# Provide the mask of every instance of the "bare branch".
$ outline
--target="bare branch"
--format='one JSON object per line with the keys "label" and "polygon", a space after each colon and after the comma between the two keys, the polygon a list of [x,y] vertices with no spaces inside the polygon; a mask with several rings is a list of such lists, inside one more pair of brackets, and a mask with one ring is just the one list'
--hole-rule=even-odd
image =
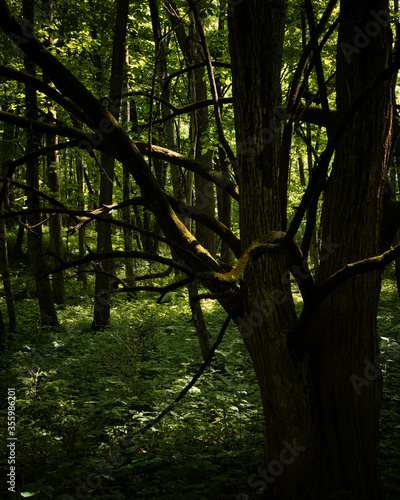
{"label": "bare branch", "polygon": [[173,410],[176,405],[187,393],[195,384],[212,360],[215,352],[218,347],[222,341],[226,330],[229,324],[230,320],[230,316],[228,316],[225,321],[221,329],[218,337],[216,341],[212,347],[207,357],[200,367],[197,372],[193,377],[189,384],[185,387],[175,399],[173,403],[166,408],[154,419],[137,431],[133,433],[133,436],[139,434],[143,434],[160,422],[167,414]]}
{"label": "bare branch", "polygon": [[56,125],[26,118],[15,114],[4,111],[0,111],[0,121],[4,121],[26,129],[32,129],[39,132],[51,135],[58,135],[66,137],[70,137],[76,139],[85,140],[87,137],[82,130],[74,127],[63,125],[65,126]]}
{"label": "bare branch", "polygon": [[0,77],[4,77],[10,80],[18,81],[24,83],[33,87],[37,90],[44,94],[58,104],[72,115],[79,120],[92,126],[93,124],[87,115],[77,106],[71,101],[62,96],[62,94],[55,89],[36,77],[27,73],[3,66],[0,66]]}
{"label": "bare branch", "polygon": [[237,163],[236,158],[228,142],[225,137],[222,120],[220,100],[213,70],[212,62],[205,35],[203,26],[201,22],[199,13],[195,4],[192,0],[188,0],[188,3],[194,15],[198,32],[200,36],[201,41],[207,66],[208,75],[211,88],[211,93],[213,98],[215,118],[220,142],[225,151],[234,170]]}
{"label": "bare branch", "polygon": [[289,340],[291,346],[300,358],[307,349],[306,342],[307,324],[309,320],[315,316],[317,310],[324,300],[341,285],[350,279],[366,273],[382,269],[400,256],[400,243],[394,247],[380,255],[364,259],[363,260],[347,264],[331,276],[321,285],[315,288],[311,298],[304,306],[297,325]]}
{"label": "bare branch", "polygon": [[111,251],[113,252],[101,253],[99,254],[92,252],[81,258],[68,261],[64,261],[58,260],[62,262],[61,266],[52,270],[47,274],[55,274],[70,268],[79,266],[83,264],[96,261],[97,262],[108,259],[123,258],[128,258],[128,257],[157,262],[170,266],[182,272],[193,279],[196,277],[195,273],[187,266],[174,261],[174,260],[157,255],[139,251]]}
{"label": "bare branch", "polygon": [[[172,110],[171,114],[163,118],[161,118],[152,122],[153,125],[158,124],[162,124],[173,118],[190,112],[205,107],[213,105],[214,101],[211,99],[203,100],[192,103],[182,107],[177,107],[168,101],[159,97],[153,96],[146,92],[134,92],[125,95],[138,95],[151,98],[156,101],[160,102],[167,107]],[[229,97],[224,98],[220,98],[219,101],[222,104],[233,104],[233,98]],[[145,124],[140,127],[146,127],[150,126],[150,124]]]}
{"label": "bare branch", "polygon": [[167,198],[176,212],[180,212],[184,215],[203,224],[205,226],[209,228],[226,242],[232,250],[236,257],[239,258],[241,251],[240,239],[234,235],[234,233],[226,226],[214,217],[202,211],[188,205],[182,202],[179,202],[170,196],[167,197]]}
{"label": "bare branch", "polygon": [[[194,70],[208,65],[207,64],[206,62],[188,66],[188,67],[170,74],[164,80],[163,85],[164,87],[169,85],[170,81],[174,78],[178,77],[183,74],[190,72]],[[231,69],[231,64],[227,63],[212,61],[212,63],[211,63],[213,67]],[[224,98],[220,98],[221,101]]]}
{"label": "bare branch", "polygon": [[[228,192],[235,200],[239,201],[239,196],[236,184],[221,173],[215,170],[208,170],[199,162],[191,159],[185,156],[165,148],[153,145],[151,151],[152,156],[182,167],[194,172],[199,175],[212,182],[222,189]],[[141,153],[145,155],[149,154],[148,145],[149,144],[136,142],[136,145]]]}

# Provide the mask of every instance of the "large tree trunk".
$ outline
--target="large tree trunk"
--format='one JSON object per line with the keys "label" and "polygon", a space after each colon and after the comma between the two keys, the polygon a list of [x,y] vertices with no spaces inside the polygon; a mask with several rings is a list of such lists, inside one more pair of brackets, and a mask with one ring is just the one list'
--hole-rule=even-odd
{"label": "large tree trunk", "polygon": [[[268,499],[309,499],[309,486],[313,483],[307,460],[309,447],[313,440],[311,422],[311,404],[307,387],[305,368],[295,362],[287,346],[287,334],[295,327],[296,317],[294,307],[287,280],[283,280],[286,270],[284,257],[280,255],[263,257],[246,269],[245,283],[248,293],[243,317],[239,321],[239,328],[252,358],[260,388],[264,411],[266,440],[265,457],[266,469],[259,471],[249,478],[249,485],[260,488]],[[279,133],[273,109],[280,104],[280,73],[286,5],[284,0],[271,3],[260,0],[244,3],[231,10],[230,21],[230,46],[231,52],[236,135],[238,155],[238,176],[240,192],[240,219],[242,251],[249,247],[254,240],[272,231],[281,229],[277,175]],[[288,445],[295,447],[291,456]]]}
{"label": "large tree trunk", "polygon": [[[266,465],[249,478],[249,485],[260,488],[267,499],[313,500],[352,495],[355,499],[380,498],[376,461],[377,424],[380,374],[374,367],[377,346],[375,318],[379,287],[379,275],[356,278],[334,291],[300,333],[306,334],[301,357],[288,348],[287,337],[298,325],[286,275],[287,265],[282,254],[270,254],[248,264],[244,277],[242,313],[226,307],[237,323],[251,355],[258,380],[265,414]],[[276,148],[279,136],[274,117],[274,109],[280,102],[280,74],[286,0],[241,2],[231,10],[230,21],[233,86],[238,157],[237,173],[241,196],[240,219],[243,251],[257,238],[268,234],[269,241],[282,241],[282,232],[269,233],[281,229]],[[385,84],[368,101],[369,109],[361,108],[342,138],[330,181],[326,190],[323,225],[326,244],[331,243],[328,254],[323,256],[318,277],[320,283],[347,262],[377,253],[380,229],[382,179],[385,172],[390,143],[391,109],[391,92]],[[168,238],[195,272],[222,270],[209,253],[195,240],[175,214],[149,168],[126,133],[89,92],[58,62],[37,43],[27,40],[22,49],[45,69],[61,91],[78,105],[98,124],[105,116],[113,130],[104,138],[108,148],[132,174]],[[389,27],[382,20],[376,22],[375,35],[352,53],[352,63],[345,71],[345,53],[338,53],[339,114],[343,114],[349,103],[387,62]],[[345,10],[339,39],[354,44],[354,25],[372,32],[371,17],[388,6],[384,2],[342,1]],[[6,33],[21,34],[21,30],[0,0],[0,23]],[[218,291],[218,280],[213,272],[209,289]]]}
{"label": "large tree trunk", "polygon": [[[339,287],[326,299],[309,329],[307,344],[309,346],[313,388],[317,402],[321,436],[320,477],[325,477],[324,484],[326,493],[343,489],[351,491],[355,499],[381,498],[377,456],[379,410],[382,391],[382,377],[377,365],[379,350],[376,322],[381,273],[377,271],[354,278]],[[317,281],[321,283],[349,262],[354,262],[380,253],[380,233],[385,176],[387,171],[392,138],[393,88],[391,80],[387,80],[354,115],[338,146],[330,180],[324,195],[322,222],[322,240],[334,242],[336,248],[329,257],[321,260]],[[389,63],[391,51],[391,36],[386,1],[342,0],[341,6],[347,13],[340,26],[337,59],[337,110],[342,117],[357,97]],[[363,34],[355,47],[355,25]]]}
{"label": "large tree trunk", "polygon": [[[286,335],[297,325],[291,298],[282,278],[286,267],[280,256],[264,257],[246,271],[245,280],[248,293],[245,311],[239,325],[252,358],[260,387],[266,422],[266,468],[249,478],[249,486],[258,487],[268,499],[319,499],[351,492],[355,499],[381,498],[377,461],[377,437],[381,378],[375,362],[378,351],[376,316],[380,279],[379,273],[361,276],[340,287],[323,303],[316,318],[309,327],[302,357],[297,360],[287,348]],[[241,236],[244,250],[259,236],[280,227],[278,215],[276,140],[273,107],[279,104],[280,49],[282,42],[285,2],[266,3],[260,0],[233,8],[230,17],[230,39],[241,203],[240,210]],[[378,254],[383,182],[390,150],[392,109],[390,81],[357,113],[340,143],[332,175],[324,200],[323,239],[332,245],[327,255],[321,255],[320,283],[347,263]],[[356,97],[389,62],[390,47],[387,17],[375,28],[378,32],[363,50],[355,49],[350,65],[340,45],[345,41],[354,47],[354,26],[362,27],[375,20],[369,13],[385,9],[385,2],[359,2],[342,1],[342,10],[352,6],[341,25],[338,57],[338,110],[343,115]]]}
{"label": "large tree trunk", "polygon": [[2,352],[5,348],[7,340],[6,332],[2,316],[2,313],[0,309],[0,352]]}

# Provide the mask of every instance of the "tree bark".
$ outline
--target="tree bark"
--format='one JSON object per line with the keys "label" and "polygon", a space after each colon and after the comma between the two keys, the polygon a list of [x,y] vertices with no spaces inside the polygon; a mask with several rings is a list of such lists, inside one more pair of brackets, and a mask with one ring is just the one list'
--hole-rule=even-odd
{"label": "tree bark", "polygon": [[[128,286],[133,287],[135,286],[135,259],[130,257],[125,259],[125,270],[126,282]],[[126,201],[130,200],[132,196],[132,181],[128,172],[124,168],[123,175],[123,200]],[[134,251],[134,245],[133,230],[128,227],[123,227],[124,235],[124,243],[125,251]],[[131,121],[130,104],[128,101],[124,101],[122,104],[121,116],[123,125]],[[132,207],[127,206],[122,209],[122,219],[129,224],[133,224]],[[137,122],[132,124],[133,128],[138,125]],[[131,299],[132,294],[128,295]],[[128,62],[128,54],[127,56],[127,64]]]}
{"label": "tree bark", "polygon": [[[41,316],[42,325],[58,325],[57,315],[54,307],[54,303],[51,285],[47,272],[48,272],[47,263],[43,246],[41,220],[39,210],[38,213],[28,216],[28,223],[31,228],[28,234],[28,246],[34,274]],[[25,93],[26,117],[33,119],[37,119],[37,101],[36,92],[31,86],[25,85]],[[36,158],[30,158],[26,164],[26,183],[39,189],[39,166]],[[24,0],[23,5],[24,18],[28,20],[33,27],[34,9],[34,3],[30,0]],[[28,190],[27,197],[27,205],[29,209],[40,210],[40,198],[34,193]],[[38,148],[38,142],[34,132],[31,130],[27,132],[27,151],[30,152]],[[25,56],[25,70],[29,73],[35,75],[35,67],[29,59]]]}
{"label": "tree bark", "polygon": [[[82,156],[78,155],[75,158],[76,175],[79,194],[79,200],[78,205],[79,209],[83,210],[85,209],[84,192],[84,168]],[[86,229],[84,225],[79,231],[79,257],[81,258],[85,255],[86,249]],[[81,281],[86,290],[88,283],[86,269],[86,264],[81,264],[78,268],[78,281]]]}
{"label": "tree bark", "polygon": [[[283,255],[264,256],[245,269],[244,282],[247,292],[243,315],[237,322],[245,343],[250,353],[258,380],[264,409],[266,442],[265,449],[265,468],[249,478],[249,485],[257,488],[257,479],[265,499],[311,499],[312,472],[309,467],[309,458],[313,453],[314,430],[312,424],[312,401],[307,382],[307,364],[295,362],[287,344],[287,334],[294,329],[296,322],[294,306],[286,276],[286,264]],[[240,220],[242,252],[258,238],[281,228],[278,177],[278,146],[280,135],[275,111],[281,100],[280,81],[281,59],[286,9],[286,2],[282,0],[273,3],[257,0],[253,2],[241,3],[230,11],[229,22],[236,137],[238,157],[236,175],[239,181],[240,199]],[[283,459],[289,444],[297,448],[290,460]]]}
{"label": "tree bark", "polygon": [[16,320],[15,303],[9,267],[8,255],[7,240],[6,225],[5,220],[0,220],[0,270],[2,278],[8,313],[8,328],[10,332],[14,332],[16,328]]}
{"label": "tree bark", "polygon": [[[52,216],[49,221],[50,251],[59,259],[63,259],[64,257],[62,226],[62,214],[60,213]],[[60,179],[58,170],[59,168],[59,157],[55,152],[47,155],[47,176],[49,189],[53,196],[59,198],[60,194]],[[52,285],[54,301],[58,304],[63,304],[66,302],[65,281],[65,274],[62,272],[53,275]],[[56,144],[56,136],[46,136],[46,142],[47,146]],[[57,264],[57,259],[53,259],[53,265]]]}
{"label": "tree bark", "polygon": [[[205,150],[209,128],[208,108],[204,107],[192,113],[191,126],[191,131],[192,141],[194,148],[194,159],[199,162],[208,170],[212,170],[212,149]],[[200,210],[212,216],[215,216],[215,201],[214,184],[200,176],[195,174],[194,178],[195,182],[195,210]],[[202,101],[207,99],[207,85],[204,79],[206,74],[204,66],[193,70],[193,102]],[[199,48],[201,45],[193,13],[191,14],[189,46],[190,47],[191,61],[194,65],[204,61]],[[214,233],[200,223],[196,223],[196,237],[201,244],[206,247],[214,257],[216,254],[216,238]]]}
{"label": "tree bark", "polygon": [[0,351],[1,353],[4,349],[6,345],[7,341],[7,336],[3,320],[1,309],[0,312]]}
{"label": "tree bark", "polygon": [[[224,190],[217,188],[218,216],[219,221],[225,225],[229,229],[231,229],[232,201],[231,196]],[[233,252],[225,239],[221,239],[221,249],[220,254],[221,262],[228,265],[231,265],[233,260]],[[225,151],[220,147],[218,149],[218,170],[226,176],[226,178],[229,178],[229,164],[226,157]]]}
{"label": "tree bark", "polygon": [[[350,491],[355,499],[381,498],[381,488],[378,469],[378,428],[379,410],[382,393],[382,379],[379,364],[379,349],[376,323],[381,274],[377,271],[361,275],[340,286],[323,303],[308,330],[307,345],[309,349],[312,383],[317,403],[321,440],[320,477],[325,477],[320,492]],[[322,255],[317,281],[321,283],[343,266],[380,253],[380,238],[384,185],[391,150],[393,117],[393,83],[388,79],[354,115],[338,146],[328,186],[325,190],[322,220],[322,241],[335,243],[336,250]],[[391,34],[387,1],[342,0],[341,7],[347,13],[340,25],[337,58],[337,109],[340,118],[366,86],[389,65],[391,53]],[[361,48],[355,48],[355,25],[365,40]]]}
{"label": "tree bark", "polygon": [[[219,300],[236,321],[251,355],[258,380],[265,414],[266,451],[265,468],[249,478],[249,486],[261,488],[265,498],[282,500],[295,499],[313,500],[348,494],[357,499],[381,498],[376,469],[376,440],[380,374],[373,369],[377,347],[375,318],[380,278],[373,272],[369,277],[357,276],[330,294],[316,314],[311,304],[318,303],[317,294],[306,301],[312,313],[300,332],[286,274],[288,266],[282,254],[269,254],[249,261],[244,271],[241,304],[229,307],[227,301]],[[282,241],[277,164],[277,146],[280,136],[275,113],[280,102],[280,75],[286,2],[256,0],[239,3],[230,9],[230,38],[238,161],[235,167],[241,194],[240,218],[243,252],[265,234],[274,241]],[[335,271],[353,259],[376,254],[379,239],[382,198],[382,181],[390,148],[391,90],[385,83],[368,100],[369,109],[361,108],[343,136],[324,199],[323,238],[329,250],[322,254],[318,282],[322,283]],[[51,75],[59,89],[87,113],[91,122],[98,123],[105,118],[112,129],[104,135],[105,145],[133,176],[166,235],[194,272],[206,272],[211,290],[221,291],[215,271],[221,270],[212,257],[194,238],[180,221],[135,145],[115,120],[87,90],[58,62],[36,42],[28,41],[21,47]],[[388,60],[389,52],[387,41],[389,28],[386,24],[366,46],[353,53],[355,64],[344,70],[344,54],[338,54],[338,109],[342,116],[349,106],[349,95],[353,100]],[[377,8],[386,9],[388,4],[343,0],[342,7],[347,8],[339,40],[354,43],[354,26],[366,27]],[[6,33],[22,34],[4,3],[0,0],[0,24]],[[288,344],[288,335],[293,331],[305,340],[294,354]]]}
{"label": "tree bark", "polygon": [[[124,75],[124,66],[126,54],[125,42],[126,38],[129,0],[118,0],[114,36],[110,88],[111,112],[117,120],[119,115],[120,97],[122,92]],[[109,324],[110,316],[112,281],[111,275],[115,275],[115,268],[113,259],[108,259],[103,262],[96,264],[96,273],[94,317],[92,326],[93,330],[104,329]],[[101,176],[99,206],[112,204],[115,158],[103,153],[101,159]],[[112,223],[98,221],[97,228],[98,237],[97,242],[97,253],[103,253],[112,252]]]}
{"label": "tree bark", "polygon": [[[169,85],[165,85],[165,80],[168,76],[167,65],[167,60],[165,50],[165,39],[162,35],[160,19],[157,0],[149,0],[155,44],[156,66],[156,74],[158,83],[162,88],[161,97],[166,103],[172,103],[171,94]],[[181,202],[185,202],[185,184],[183,175],[179,168],[175,165],[171,165],[170,168],[173,191],[173,195],[175,199]],[[176,122],[172,117],[165,122],[164,130],[167,139],[168,149],[172,151],[177,151]],[[165,104],[161,104],[163,118],[166,118],[172,114],[171,109]],[[179,214],[182,221],[187,225],[187,221],[183,214]]]}
{"label": "tree bark", "polygon": [[211,350],[212,346],[210,336],[206,326],[200,302],[199,300],[195,300],[198,294],[198,283],[193,283],[188,286],[189,298],[189,304],[191,309],[192,315],[192,319],[195,325],[196,332],[199,342],[200,347],[202,354],[203,360],[206,360]]}
{"label": "tree bark", "polygon": [[[15,303],[9,267],[7,233],[7,225],[5,220],[0,220],[0,271],[2,278],[8,313],[9,330],[11,332],[15,331],[16,325]],[[13,148],[9,147],[12,143],[13,133],[13,127],[9,125],[5,125],[2,137],[2,144],[0,148],[0,164],[3,165],[15,158]],[[12,208],[14,194],[8,193],[9,208]],[[6,169],[0,169],[3,178],[7,176]],[[0,205],[0,215],[2,212],[2,208]],[[10,148],[12,152],[10,155]]]}

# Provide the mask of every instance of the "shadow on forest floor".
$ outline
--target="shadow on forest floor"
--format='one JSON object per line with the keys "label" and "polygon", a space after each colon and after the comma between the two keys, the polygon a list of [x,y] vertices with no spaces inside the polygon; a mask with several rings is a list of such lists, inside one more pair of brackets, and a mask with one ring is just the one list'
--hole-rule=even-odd
{"label": "shadow on forest floor", "polygon": [[[3,393],[7,393],[7,387],[15,388],[17,399],[17,485],[25,497],[69,500],[78,498],[111,499],[158,499],[169,500],[233,499],[242,491],[248,490],[247,477],[262,464],[263,435],[261,431],[263,419],[257,385],[248,354],[234,327],[230,326],[212,365],[179,405],[156,427],[149,431],[141,441],[134,442],[122,450],[119,436],[133,431],[161,412],[190,380],[201,361],[200,350],[184,292],[168,296],[169,303],[156,304],[154,296],[145,293],[130,303],[120,296],[113,301],[112,327],[104,332],[90,332],[92,303],[85,293],[74,287],[70,292],[73,304],[59,311],[61,326],[58,331],[39,328],[35,300],[27,298],[17,304],[24,319],[1,361],[6,370],[1,383]],[[400,303],[393,282],[385,280],[378,317],[385,383],[380,427],[381,431],[380,458],[382,477],[387,499],[400,498],[400,442],[399,438],[400,390]],[[204,303],[210,335],[215,339],[225,316],[215,303],[208,301]],[[4,499],[6,486],[3,480],[0,490]],[[8,469],[4,456],[0,464]]]}

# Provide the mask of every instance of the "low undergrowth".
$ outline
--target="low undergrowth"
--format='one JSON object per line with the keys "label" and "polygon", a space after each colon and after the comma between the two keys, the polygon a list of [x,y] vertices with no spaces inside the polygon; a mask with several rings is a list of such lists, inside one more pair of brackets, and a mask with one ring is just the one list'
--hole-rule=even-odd
{"label": "low undergrowth", "polygon": [[[1,391],[6,394],[9,387],[15,388],[17,399],[17,489],[22,498],[71,500],[84,498],[107,499],[171,500],[236,499],[240,492],[248,490],[247,479],[263,462],[263,421],[261,403],[249,356],[235,328],[230,326],[211,366],[183,400],[163,420],[144,435],[127,438],[160,413],[189,382],[202,361],[185,291],[167,295],[162,304],[156,304],[154,294],[145,292],[129,301],[118,293],[113,300],[111,328],[105,332],[91,332],[92,301],[79,284],[70,281],[68,305],[58,311],[61,327],[57,329],[40,328],[36,302],[29,292],[17,303],[19,325],[1,359],[2,366]],[[389,278],[384,282],[378,319],[385,383],[381,419],[381,441],[380,450],[381,472],[387,499],[400,498],[399,464],[400,404],[399,334],[400,305],[394,283]],[[214,341],[225,318],[224,313],[213,301],[204,301],[204,307],[210,332]],[[1,498],[8,498],[4,478],[0,486]],[[0,465],[4,471],[9,468],[3,455]],[[2,408],[1,417],[4,423],[6,412]],[[6,449],[5,435],[1,446]]]}

